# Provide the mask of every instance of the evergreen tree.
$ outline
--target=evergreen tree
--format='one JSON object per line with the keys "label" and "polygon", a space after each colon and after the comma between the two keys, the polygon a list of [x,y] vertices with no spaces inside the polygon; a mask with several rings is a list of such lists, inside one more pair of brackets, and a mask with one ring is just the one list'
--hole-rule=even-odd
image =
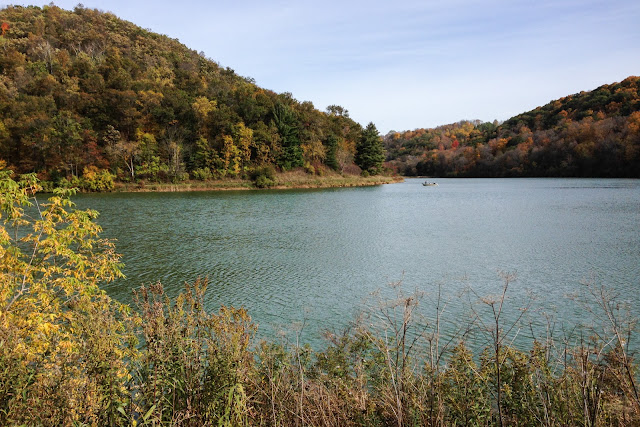
{"label": "evergreen tree", "polygon": [[334,135],[330,135],[327,139],[325,143],[326,149],[326,156],[325,161],[326,165],[334,170],[338,170],[339,164],[337,158],[338,138]]}
{"label": "evergreen tree", "polygon": [[274,109],[273,114],[275,124],[281,137],[282,145],[282,153],[277,164],[285,170],[289,170],[303,165],[302,151],[300,144],[299,132],[295,115],[290,108],[283,104],[277,104]]}
{"label": "evergreen tree", "polygon": [[369,123],[364,131],[357,145],[356,150],[355,162],[362,170],[372,174],[379,174],[382,170],[382,165],[385,159],[384,149],[382,144],[382,140],[377,129],[373,123]]}

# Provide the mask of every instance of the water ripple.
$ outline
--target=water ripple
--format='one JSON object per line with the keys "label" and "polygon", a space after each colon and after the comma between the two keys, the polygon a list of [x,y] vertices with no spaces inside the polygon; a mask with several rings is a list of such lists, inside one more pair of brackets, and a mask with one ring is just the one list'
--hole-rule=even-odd
{"label": "water ripple", "polygon": [[[334,190],[84,195],[77,197],[78,206],[98,209],[106,237],[117,238],[117,250],[123,254],[127,279],[107,286],[107,291],[116,298],[131,302],[131,288],[161,280],[170,296],[179,293],[185,281],[207,276],[210,284],[206,299],[211,311],[221,304],[247,307],[260,326],[261,333],[270,334],[280,326],[308,320],[305,332],[309,342],[318,341],[322,328],[339,329],[345,326],[361,308],[375,306],[368,294],[402,278],[408,290],[419,289],[433,295],[442,282],[445,296],[453,298],[465,287],[470,285],[480,294],[493,294],[502,285],[497,271],[517,271],[518,278],[510,292],[514,305],[523,302],[530,289],[539,295],[537,304],[544,309],[559,307],[559,318],[574,323],[581,314],[573,307],[559,303],[586,278],[615,287],[639,307],[640,259],[640,180],[567,180],[545,179],[501,180],[440,180],[438,187],[424,189],[419,179],[388,186]],[[460,315],[462,304],[451,304],[452,322]]]}

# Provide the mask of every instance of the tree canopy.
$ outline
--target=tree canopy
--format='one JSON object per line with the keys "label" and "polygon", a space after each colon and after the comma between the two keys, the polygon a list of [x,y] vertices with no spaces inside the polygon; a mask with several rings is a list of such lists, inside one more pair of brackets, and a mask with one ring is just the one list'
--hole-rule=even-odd
{"label": "tree canopy", "polygon": [[501,124],[497,122],[464,121],[431,129],[419,129],[403,132],[391,132],[384,137],[389,164],[405,175],[462,176],[482,177],[521,176],[633,177],[640,177],[640,77],[630,77],[619,83],[602,86],[591,92],[583,92],[565,97],[514,117]]}
{"label": "tree canopy", "polygon": [[285,169],[304,167],[310,171],[328,167],[345,170],[351,164],[362,127],[350,118],[346,109],[332,104],[325,113],[308,102],[299,102],[289,93],[279,94],[256,85],[253,79],[241,76],[166,36],[150,32],[111,14],[78,6],[71,12],[50,5],[42,8],[10,6],[0,10],[0,22],[5,23],[0,40],[0,157],[17,173],[37,173],[39,178],[59,184],[66,181],[86,189],[99,187],[87,179],[99,175],[109,188],[115,178],[122,181],[170,181],[241,175],[254,169],[269,165]]}

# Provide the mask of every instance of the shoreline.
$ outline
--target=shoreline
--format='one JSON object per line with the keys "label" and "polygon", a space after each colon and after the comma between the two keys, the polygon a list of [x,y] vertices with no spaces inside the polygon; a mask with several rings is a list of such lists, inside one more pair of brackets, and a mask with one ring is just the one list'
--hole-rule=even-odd
{"label": "shoreline", "polygon": [[263,190],[307,189],[340,188],[372,186],[404,182],[404,176],[379,176],[363,177],[356,175],[349,175],[345,176],[339,175],[311,176],[294,172],[289,172],[277,175],[275,185],[264,188],[257,188],[252,180],[234,179],[224,179],[205,181],[187,181],[180,183],[117,183],[112,192],[177,192],[200,191],[230,191]]}

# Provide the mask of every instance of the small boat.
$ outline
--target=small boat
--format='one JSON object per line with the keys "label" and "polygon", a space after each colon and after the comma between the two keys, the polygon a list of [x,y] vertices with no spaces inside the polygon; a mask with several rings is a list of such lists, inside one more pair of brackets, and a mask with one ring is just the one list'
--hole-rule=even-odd
{"label": "small boat", "polygon": [[435,182],[428,182],[426,181],[421,184],[424,186],[437,186],[439,185]]}

